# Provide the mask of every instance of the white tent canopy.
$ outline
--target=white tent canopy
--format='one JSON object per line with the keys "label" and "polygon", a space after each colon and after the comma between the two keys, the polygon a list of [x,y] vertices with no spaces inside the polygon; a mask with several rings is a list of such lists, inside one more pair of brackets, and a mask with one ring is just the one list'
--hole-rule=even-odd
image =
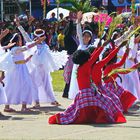
{"label": "white tent canopy", "polygon": [[48,12],[46,18],[47,19],[51,18],[51,14],[54,13],[55,13],[56,17],[57,18],[59,19],[59,17],[57,17],[60,13],[63,13],[64,17],[64,18],[68,16],[69,16],[70,11],[66,9],[59,7],[60,8],[55,8]]}

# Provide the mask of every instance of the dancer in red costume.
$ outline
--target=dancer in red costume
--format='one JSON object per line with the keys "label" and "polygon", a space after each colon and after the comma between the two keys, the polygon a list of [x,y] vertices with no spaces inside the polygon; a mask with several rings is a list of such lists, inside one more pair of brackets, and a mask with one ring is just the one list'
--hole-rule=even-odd
{"label": "dancer in red costume", "polygon": [[[107,123],[126,122],[125,118],[121,112],[115,105],[112,100],[112,99],[105,95],[100,93],[96,88],[96,86],[91,86],[91,69],[92,65],[96,63],[96,61],[98,58],[103,49],[103,47],[98,47],[100,48],[95,49],[91,55],[90,57],[90,55],[87,51],[79,50],[74,53],[73,60],[75,64],[79,64],[80,65],[77,72],[77,78],[79,86],[80,91],[77,95],[74,101],[64,112],[60,113],[54,115],[49,118],[49,123],[52,124],[74,124],[93,123]],[[98,79],[102,76],[98,74],[96,75],[98,75],[97,79]],[[105,42],[103,46],[104,46],[106,42]]]}
{"label": "dancer in red costume", "polygon": [[92,70],[91,69],[93,84],[95,84],[96,85],[98,89],[102,94],[107,96],[113,100],[111,100],[112,102],[112,108],[111,106],[112,111],[108,112],[110,113],[111,112],[110,116],[112,116],[114,122],[118,123],[119,122],[124,122],[125,120],[125,119],[122,113],[122,108],[121,103],[118,97],[113,93],[107,90],[106,89],[102,84],[102,74],[103,74],[102,70],[105,65],[117,54],[120,48],[124,46],[127,42],[128,41],[124,41],[120,46],[115,48],[109,55],[100,61],[93,65]]}
{"label": "dancer in red costume", "polygon": [[[104,79],[105,84],[105,88],[106,88],[110,91],[111,91],[117,95],[120,99],[123,107],[124,112],[127,112],[128,108],[129,109],[136,99],[136,98],[132,93],[127,90],[123,89],[122,87],[118,85],[116,81],[115,81],[118,76],[118,73],[114,74],[110,77],[105,80]],[[113,60],[114,58],[107,64],[104,70],[104,76],[107,76],[112,70],[120,67],[124,64],[126,59],[128,55],[129,49],[127,49],[120,62],[114,63]],[[137,65],[135,65],[130,69],[134,68],[138,68],[137,67],[138,64],[135,64]],[[105,56],[106,55],[110,54],[106,51],[105,54],[106,52]],[[125,73],[120,73],[122,74],[126,74],[129,72],[123,72]]]}

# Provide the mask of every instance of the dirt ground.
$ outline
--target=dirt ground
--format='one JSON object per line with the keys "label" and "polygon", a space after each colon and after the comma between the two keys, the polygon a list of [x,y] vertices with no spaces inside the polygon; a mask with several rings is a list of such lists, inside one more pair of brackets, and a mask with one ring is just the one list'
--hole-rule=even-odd
{"label": "dirt ground", "polygon": [[[61,93],[56,93],[56,96],[58,100],[62,105],[63,106],[56,107],[52,106],[49,104],[42,104],[42,106],[39,110],[35,110],[30,113],[20,113],[22,112],[18,111],[15,113],[2,113],[6,116],[4,117],[0,117],[0,140],[140,140],[140,110],[137,110],[131,109],[128,114],[125,115],[127,119],[127,123],[123,124],[104,124],[96,125],[98,124],[82,125],[49,125],[48,122],[48,117],[51,115],[64,110],[72,101],[61,97]],[[19,110],[20,110],[20,106],[11,106]],[[2,111],[4,106],[0,106],[0,110]]]}

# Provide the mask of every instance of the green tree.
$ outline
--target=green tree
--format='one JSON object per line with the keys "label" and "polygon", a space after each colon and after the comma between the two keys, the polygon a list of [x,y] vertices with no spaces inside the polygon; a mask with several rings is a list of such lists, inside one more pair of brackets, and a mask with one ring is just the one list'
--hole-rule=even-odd
{"label": "green tree", "polygon": [[95,11],[96,9],[98,9],[93,6],[91,6],[91,0],[59,0],[59,3],[62,4],[68,3],[72,4],[72,7],[65,6],[64,8],[74,12],[82,11],[83,13]]}

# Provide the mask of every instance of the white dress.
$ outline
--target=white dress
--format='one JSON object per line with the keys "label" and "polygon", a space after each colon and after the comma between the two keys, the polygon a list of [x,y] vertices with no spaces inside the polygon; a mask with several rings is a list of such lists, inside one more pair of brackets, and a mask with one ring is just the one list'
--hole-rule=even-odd
{"label": "white dress", "polygon": [[[0,105],[3,104],[5,104],[7,101],[6,95],[4,89],[3,85],[0,83]],[[3,57],[1,56],[5,55],[5,51],[3,50],[2,49],[0,45],[0,56]]]}
{"label": "white dress", "polygon": [[4,88],[0,82],[0,106],[2,104],[6,104],[7,100],[6,95],[4,89]]}
{"label": "white dress", "polygon": [[65,64],[67,60],[67,56],[66,51],[58,52],[52,52],[49,48],[49,46],[44,43],[37,45],[37,50],[35,54],[33,56],[31,60],[31,64],[32,62],[35,66],[31,73],[33,81],[35,81],[36,85],[38,88],[38,95],[34,96],[34,101],[45,102],[43,103],[49,102],[47,103],[56,101],[56,99],[54,95],[52,84],[52,79],[50,73],[51,72],[56,71],[54,70],[59,70]]}
{"label": "white dress", "polygon": [[[68,98],[71,99],[75,99],[76,95],[78,94],[79,90],[77,79],[77,73],[78,65],[74,64],[73,66],[71,78],[70,82],[70,86],[68,94]],[[77,26],[77,33],[79,40],[80,43],[77,50],[84,50],[88,48],[88,46],[86,45],[84,45],[82,35],[82,31],[80,23],[78,23]]]}
{"label": "white dress", "polygon": [[[128,74],[122,75],[121,74],[122,80],[122,84],[121,84],[123,88],[131,92],[137,99],[138,100],[140,100],[140,82],[139,77],[138,70],[135,71]],[[130,50],[128,58],[125,63],[125,68],[129,68],[133,66],[135,64],[134,60],[137,56],[137,49],[138,49],[136,45],[134,43],[134,37],[135,36],[131,37],[130,43],[129,47],[130,45]]]}
{"label": "white dress", "polygon": [[7,99],[7,103],[5,104],[23,104],[23,103],[27,104],[31,104],[32,102],[32,95],[36,93],[37,91],[35,85],[32,80],[28,70],[26,64],[15,64],[15,62],[19,61],[24,60],[24,56],[22,52],[18,53],[16,51],[21,49],[21,47],[16,47],[12,48],[12,49],[10,53],[10,58],[11,56],[12,60],[9,66],[10,67],[12,68],[6,69],[5,70],[5,81],[4,79],[5,87],[5,91]]}

